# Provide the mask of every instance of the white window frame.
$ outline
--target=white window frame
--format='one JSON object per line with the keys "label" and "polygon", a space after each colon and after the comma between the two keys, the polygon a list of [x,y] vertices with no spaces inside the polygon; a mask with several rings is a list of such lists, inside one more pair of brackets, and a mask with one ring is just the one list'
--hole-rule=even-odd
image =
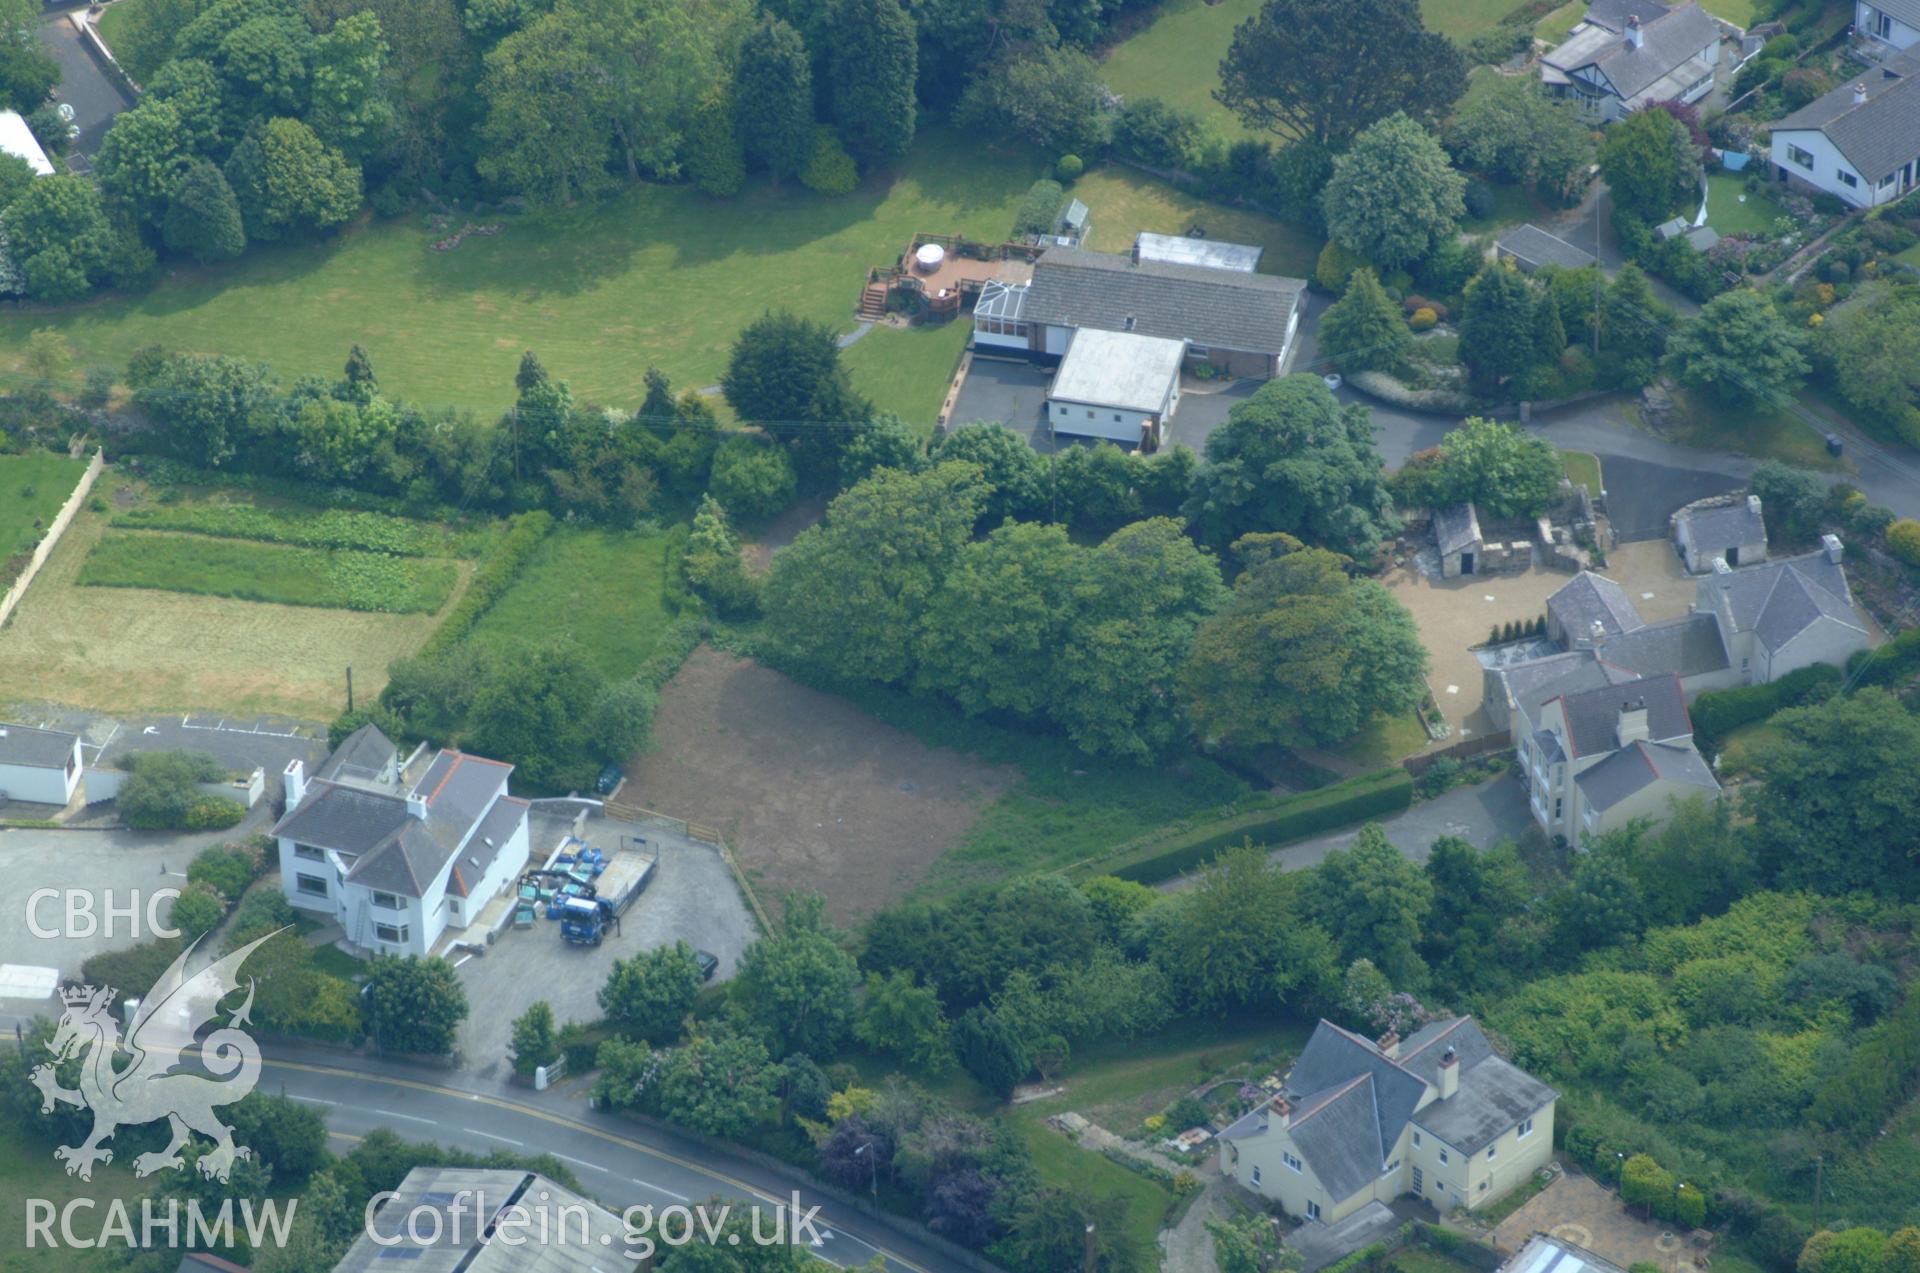
{"label": "white window frame", "polygon": [[1486,1156],[1488,1161],[1492,1161],[1496,1159],[1497,1155],[1497,1145],[1489,1145]]}
{"label": "white window frame", "polygon": [[410,939],[410,926],[403,924],[394,925],[376,922],[373,933],[377,941],[393,945],[406,945]]}
{"label": "white window frame", "polygon": [[302,873],[296,873],[296,892],[301,896],[331,897],[331,890],[327,880],[323,877]]}
{"label": "white window frame", "polygon": [[1438,1147],[1438,1162],[1443,1165],[1450,1163],[1450,1155],[1448,1149],[1444,1146]]}
{"label": "white window frame", "polygon": [[327,856],[325,850],[315,846],[296,843],[294,849],[296,858],[309,861],[327,861]]}
{"label": "white window frame", "polygon": [[1530,1116],[1518,1124],[1516,1128],[1516,1139],[1522,1139],[1531,1134],[1534,1129],[1534,1119]]}
{"label": "white window frame", "polygon": [[1419,1147],[1423,1144],[1421,1133],[1417,1130],[1412,1133],[1412,1146]]}
{"label": "white window frame", "polygon": [[1320,1206],[1316,1201],[1308,1200],[1306,1206],[1307,1218],[1311,1220],[1318,1221],[1321,1217],[1321,1210]]}
{"label": "white window frame", "polygon": [[1814,154],[1789,141],[1787,148],[1787,157],[1790,162],[1809,171],[1814,169],[1816,160]]}
{"label": "white window frame", "polygon": [[1260,1166],[1256,1164],[1252,1166],[1250,1181],[1252,1185],[1257,1187],[1261,1185],[1262,1181],[1262,1175]]}
{"label": "white window frame", "polygon": [[1299,1174],[1303,1174],[1303,1162],[1289,1151],[1283,1151],[1283,1161],[1286,1166]]}
{"label": "white window frame", "polygon": [[1844,185],[1850,188],[1857,189],[1859,184],[1859,179],[1855,174],[1843,168],[1836,168],[1836,178]]}
{"label": "white window frame", "polygon": [[372,896],[372,903],[377,908],[392,911],[398,911],[405,909],[403,900],[397,895],[382,891],[373,891]]}

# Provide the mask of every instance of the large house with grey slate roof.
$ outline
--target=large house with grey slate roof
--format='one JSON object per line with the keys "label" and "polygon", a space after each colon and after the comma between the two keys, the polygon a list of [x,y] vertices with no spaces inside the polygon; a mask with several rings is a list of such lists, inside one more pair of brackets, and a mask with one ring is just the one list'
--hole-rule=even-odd
{"label": "large house with grey slate roof", "polygon": [[1606,124],[1651,104],[1672,99],[1690,104],[1703,98],[1713,89],[1724,31],[1717,21],[1692,0],[1674,7],[1613,4],[1595,7],[1562,44],[1541,57],[1541,75],[1549,93],[1575,102],[1586,117]]}
{"label": "large house with grey slate roof", "polygon": [[1711,573],[1697,580],[1695,600],[1688,615],[1646,624],[1617,582],[1585,571],[1548,598],[1548,634],[1555,650],[1516,662],[1488,661],[1482,702],[1496,727],[1509,729],[1536,820],[1546,832],[1573,844],[1640,818],[1658,819],[1676,797],[1719,795],[1711,768],[1694,747],[1686,703],[1703,691],[1770,682],[1810,663],[1841,664],[1872,641],[1867,623],[1853,602],[1843,565],[1843,544],[1829,534],[1818,552],[1734,568],[1716,556]]}
{"label": "large house with grey slate roof", "polygon": [[352,944],[379,953],[428,955],[449,929],[464,929],[490,900],[517,880],[529,857],[528,802],[507,794],[512,765],[447,749],[428,755],[424,745],[403,763],[392,741],[369,724],[352,734],[309,778],[301,761],[291,762],[284,775],[286,811],[271,832],[278,841],[283,892],[295,908],[327,915],[340,924]]}
{"label": "large house with grey slate roof", "polygon": [[1856,0],[1854,32],[1857,38],[1866,42],[1866,50],[1871,57],[1876,52],[1882,57],[1907,49],[1920,42],[1920,0]]}
{"label": "large house with grey slate roof", "polygon": [[1230,375],[1272,379],[1280,374],[1305,308],[1306,280],[1228,268],[1155,259],[1137,247],[1129,254],[1098,253],[1074,247],[1051,247],[1036,261],[1030,282],[989,284],[982,290],[974,312],[976,348],[1022,352],[1039,361],[1054,361],[1068,353],[1074,333],[1082,328],[1128,333],[1184,342],[1186,360],[1207,363]]}
{"label": "large house with grey slate roof", "polygon": [[1549,1161],[1557,1092],[1496,1054],[1484,1033],[1470,1017],[1430,1022],[1403,1042],[1391,1033],[1376,1043],[1322,1020],[1276,1096],[1220,1133],[1222,1169],[1243,1187],[1278,1202],[1287,1214],[1333,1225],[1365,1206],[1412,1194],[1444,1212],[1457,1207],[1478,1208],[1500,1199]]}
{"label": "large house with grey slate roof", "polygon": [[1867,71],[1771,125],[1770,156],[1778,179],[1835,195],[1853,207],[1872,207],[1899,199],[1920,180],[1920,48],[1894,54],[1877,68]]}

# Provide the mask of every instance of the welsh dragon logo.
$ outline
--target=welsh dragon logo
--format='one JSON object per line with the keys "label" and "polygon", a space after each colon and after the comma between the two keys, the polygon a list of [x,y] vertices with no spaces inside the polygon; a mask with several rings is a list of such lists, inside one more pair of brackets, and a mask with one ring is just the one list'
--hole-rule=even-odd
{"label": "welsh dragon logo", "polygon": [[[247,977],[245,1000],[231,1012],[228,1021],[201,1040],[196,1037],[218,1014],[221,1000],[239,988],[238,970],[247,957],[277,932],[251,942],[190,976],[186,971],[198,942],[185,949],[143,999],[123,1041],[113,1010],[115,991],[109,987],[78,986],[62,989],[65,1011],[48,1046],[55,1060],[35,1067],[30,1077],[43,1096],[42,1112],[51,1112],[57,1102],[91,1110],[96,1121],[82,1145],[57,1147],[54,1156],[65,1163],[67,1173],[89,1181],[96,1162],[112,1162],[112,1150],[102,1145],[121,1126],[139,1126],[165,1117],[170,1124],[171,1142],[161,1151],[141,1154],[133,1163],[136,1176],[186,1165],[179,1152],[197,1131],[216,1143],[196,1164],[203,1175],[226,1183],[235,1159],[251,1157],[250,1149],[233,1144],[233,1130],[218,1119],[214,1107],[238,1102],[256,1087],[262,1062],[256,1043],[237,1026],[248,1024],[255,982]],[[78,1090],[62,1087],[57,1074],[60,1064],[82,1056]],[[212,1078],[175,1070],[191,1048]]]}

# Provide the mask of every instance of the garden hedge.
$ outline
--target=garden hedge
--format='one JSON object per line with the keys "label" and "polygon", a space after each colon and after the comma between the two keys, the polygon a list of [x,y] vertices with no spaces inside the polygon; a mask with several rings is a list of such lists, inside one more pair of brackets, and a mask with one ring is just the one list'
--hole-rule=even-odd
{"label": "garden hedge", "polygon": [[1403,767],[1394,766],[1315,791],[1285,798],[1270,806],[1212,823],[1121,856],[1089,864],[1084,873],[1113,875],[1145,884],[1161,881],[1210,862],[1221,850],[1247,842],[1276,846],[1384,814],[1405,810],[1412,803],[1413,780]]}
{"label": "garden hedge", "polygon": [[419,653],[421,658],[435,658],[445,654],[466,635],[480,617],[510,586],[552,528],[553,518],[542,509],[515,515],[497,550],[479,566],[467,590],[423,645]]}
{"label": "garden hedge", "polygon": [[1894,639],[1877,649],[1856,651],[1849,661],[1848,672],[1857,685],[1889,685],[1903,680],[1920,669],[1920,627],[1904,629]]}
{"label": "garden hedge", "polygon": [[1714,752],[1737,729],[1769,718],[1784,708],[1801,705],[1827,697],[1837,690],[1842,680],[1841,669],[1828,664],[1813,664],[1790,673],[1774,682],[1704,693],[1691,705],[1690,713],[1696,739],[1703,751]]}

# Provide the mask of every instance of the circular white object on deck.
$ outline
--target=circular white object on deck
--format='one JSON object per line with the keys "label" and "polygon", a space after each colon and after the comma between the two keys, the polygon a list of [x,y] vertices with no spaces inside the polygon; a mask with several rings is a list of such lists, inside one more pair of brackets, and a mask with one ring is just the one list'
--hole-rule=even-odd
{"label": "circular white object on deck", "polygon": [[915,262],[918,268],[927,271],[937,270],[945,258],[945,248],[938,244],[929,243],[922,246],[915,252]]}

